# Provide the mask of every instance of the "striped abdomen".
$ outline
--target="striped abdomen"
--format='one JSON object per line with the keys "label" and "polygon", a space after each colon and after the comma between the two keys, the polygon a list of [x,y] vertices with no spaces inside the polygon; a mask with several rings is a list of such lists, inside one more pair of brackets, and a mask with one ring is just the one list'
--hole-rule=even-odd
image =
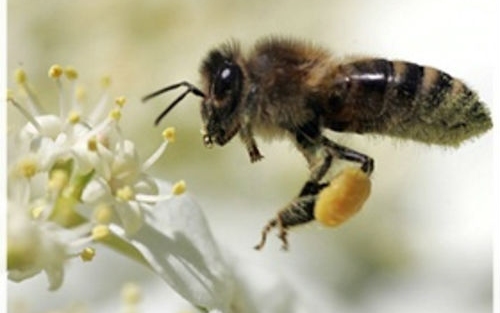
{"label": "striped abdomen", "polygon": [[432,144],[456,146],[466,139],[479,135],[493,126],[489,112],[483,103],[479,101],[478,96],[460,81],[443,72],[431,67],[422,66],[412,63],[379,59],[367,59],[344,64],[338,66],[333,77],[328,100],[323,107],[325,113],[324,126],[339,131],[363,133],[375,133],[419,141]]}

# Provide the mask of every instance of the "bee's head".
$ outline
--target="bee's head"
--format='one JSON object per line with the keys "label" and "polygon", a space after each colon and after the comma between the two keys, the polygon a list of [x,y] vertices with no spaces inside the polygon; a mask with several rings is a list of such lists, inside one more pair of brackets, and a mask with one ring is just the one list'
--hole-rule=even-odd
{"label": "bee's head", "polygon": [[155,120],[155,124],[158,124],[167,113],[188,94],[192,93],[197,96],[203,98],[201,105],[201,114],[203,125],[203,139],[205,146],[210,147],[214,142],[219,145],[224,145],[238,132],[240,125],[238,114],[238,105],[241,101],[242,95],[244,74],[236,59],[240,58],[238,45],[234,43],[223,45],[220,49],[212,50],[203,62],[200,71],[203,87],[204,88],[200,89],[188,82],[183,82],[165,87],[144,97],[142,101],[146,101],[163,93],[185,85],[188,89],[172,102]]}
{"label": "bee's head", "polygon": [[214,142],[219,145],[223,145],[229,141],[238,132],[240,125],[238,111],[242,98],[244,74],[237,62],[239,55],[239,49],[234,43],[230,45],[225,45],[218,49],[211,51],[203,62],[200,71],[203,84],[203,89],[206,95],[201,104],[201,113],[204,129],[204,141],[207,146]]}

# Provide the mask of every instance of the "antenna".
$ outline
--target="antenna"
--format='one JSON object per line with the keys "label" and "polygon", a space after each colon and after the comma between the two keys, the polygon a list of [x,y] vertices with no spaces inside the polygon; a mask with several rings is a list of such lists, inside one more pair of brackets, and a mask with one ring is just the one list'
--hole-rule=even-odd
{"label": "antenna", "polygon": [[164,93],[184,86],[189,88],[179,96],[155,119],[154,125],[158,125],[161,120],[183,99],[184,99],[187,94],[192,93],[199,97],[205,98],[205,94],[199,89],[195,86],[188,82],[184,81],[179,83],[168,86],[147,95],[142,98],[142,102],[145,102],[155,97]]}

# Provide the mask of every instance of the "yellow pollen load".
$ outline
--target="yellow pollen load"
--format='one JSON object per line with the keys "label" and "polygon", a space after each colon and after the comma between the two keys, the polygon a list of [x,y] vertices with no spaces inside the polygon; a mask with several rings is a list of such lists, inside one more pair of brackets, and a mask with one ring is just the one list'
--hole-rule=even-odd
{"label": "yellow pollen load", "polygon": [[176,136],[176,131],[174,127],[167,127],[162,133],[163,138],[169,142],[175,142]]}
{"label": "yellow pollen load", "polygon": [[26,72],[22,69],[17,69],[14,74],[15,80],[17,84],[22,85],[26,83],[27,79]]}
{"label": "yellow pollen load", "polygon": [[119,121],[121,117],[121,113],[120,109],[115,109],[111,110],[109,114],[109,118],[110,118],[116,121]]}
{"label": "yellow pollen load", "polygon": [[108,205],[103,203],[98,205],[94,212],[94,218],[98,223],[103,224],[108,224],[112,221],[113,212],[112,208]]}
{"label": "yellow pollen load", "polygon": [[52,78],[58,78],[63,74],[63,70],[61,66],[57,64],[55,64],[51,66],[48,72],[48,76]]}
{"label": "yellow pollen load", "polygon": [[186,191],[187,187],[185,182],[184,180],[180,180],[173,185],[172,190],[172,194],[177,196],[182,194]]}
{"label": "yellow pollen load", "polygon": [[125,105],[126,101],[126,98],[124,96],[120,96],[115,99],[115,104],[116,104],[121,108]]}
{"label": "yellow pollen load", "polygon": [[77,70],[73,67],[71,66],[67,66],[64,71],[64,73],[67,79],[70,80],[74,80],[78,78],[78,74]]}
{"label": "yellow pollen load", "polygon": [[95,256],[95,249],[91,247],[85,247],[80,254],[80,258],[85,262],[87,262],[92,261]]}
{"label": "yellow pollen load", "polygon": [[73,111],[68,114],[67,121],[72,124],[78,124],[76,123],[80,122],[81,116],[79,112]]}
{"label": "yellow pollen load", "polygon": [[18,168],[20,175],[26,178],[30,178],[34,176],[37,173],[38,169],[37,161],[31,158],[26,158],[28,159],[21,160],[18,165]]}
{"label": "yellow pollen load", "polygon": [[108,236],[109,236],[110,232],[109,227],[106,225],[101,225],[103,224],[99,225],[98,225],[93,228],[91,233],[92,239],[96,241],[101,240]]}
{"label": "yellow pollen load", "polygon": [[330,182],[329,186],[325,187],[319,194],[314,209],[314,215],[316,220],[326,226],[337,226],[343,223],[360,210],[370,194],[371,188],[371,182],[368,176],[361,169],[350,167],[345,169]]}
{"label": "yellow pollen load", "polygon": [[134,191],[133,190],[130,186],[127,185],[123,187],[118,189],[116,192],[116,196],[119,200],[126,201],[130,201],[134,199],[135,195]]}

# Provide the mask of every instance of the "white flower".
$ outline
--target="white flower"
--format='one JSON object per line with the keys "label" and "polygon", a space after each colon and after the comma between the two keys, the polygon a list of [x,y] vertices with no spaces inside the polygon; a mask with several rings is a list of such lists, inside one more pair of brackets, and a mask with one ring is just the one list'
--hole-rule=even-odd
{"label": "white flower", "polygon": [[168,143],[175,141],[175,130],[169,127],[163,134],[165,141],[144,163],[140,160],[135,143],[123,137],[119,123],[126,98],[118,97],[110,107],[106,92],[87,116],[83,112],[78,94],[68,95],[63,76],[69,81],[71,91],[77,90],[75,83],[78,76],[76,70],[55,65],[49,69],[49,77],[54,79],[59,91],[59,114],[46,114],[27,82],[26,74],[21,70],[16,73],[16,81],[27,96],[21,103],[11,93],[8,99],[27,120],[27,124],[19,127],[11,126],[8,142],[8,277],[14,281],[21,281],[42,272],[47,274],[51,291],[63,284],[65,261],[79,257],[84,261],[90,261],[96,254],[95,243],[99,243],[147,266],[160,276],[181,295],[196,306],[205,310],[228,310],[232,295],[232,277],[220,254],[201,211],[195,203],[187,197],[174,197],[183,193],[186,187],[183,181],[172,186],[149,175],[146,171],[163,153]]}

